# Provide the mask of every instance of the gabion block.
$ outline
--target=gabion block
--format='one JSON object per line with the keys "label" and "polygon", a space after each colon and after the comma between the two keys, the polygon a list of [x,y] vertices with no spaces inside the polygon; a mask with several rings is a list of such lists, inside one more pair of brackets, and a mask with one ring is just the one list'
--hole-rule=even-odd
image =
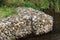
{"label": "gabion block", "polygon": [[8,17],[0,19],[0,40],[10,40],[20,37],[20,38],[30,34],[33,33],[37,35],[47,33],[52,30],[53,22],[53,17],[44,13],[44,12],[37,10],[36,10],[32,8],[23,7],[19,7],[15,10],[19,13],[16,15],[15,15]]}
{"label": "gabion block", "polygon": [[45,33],[47,33],[52,30],[53,23],[53,19],[52,16],[48,15],[43,12],[39,12],[39,10],[37,13],[32,15],[33,16],[32,19],[32,23],[35,35],[36,34],[37,35]]}
{"label": "gabion block", "polygon": [[[44,12],[37,10],[36,10],[32,8],[20,7],[19,8],[18,6],[17,11],[19,15],[25,14],[28,15],[29,14],[30,19],[31,17],[31,23],[32,25],[31,26],[33,30],[33,34],[34,33],[37,35],[45,33],[47,33],[52,30],[53,22],[53,17],[49,15],[44,13]],[[22,12],[22,10],[23,10],[23,11]],[[28,16],[27,15],[27,17],[28,17]]]}
{"label": "gabion block", "polygon": [[22,37],[26,35],[31,33],[31,22],[28,18],[28,20],[24,18],[17,15],[16,16],[8,17],[1,20],[0,21],[0,40],[11,40],[15,38]]}

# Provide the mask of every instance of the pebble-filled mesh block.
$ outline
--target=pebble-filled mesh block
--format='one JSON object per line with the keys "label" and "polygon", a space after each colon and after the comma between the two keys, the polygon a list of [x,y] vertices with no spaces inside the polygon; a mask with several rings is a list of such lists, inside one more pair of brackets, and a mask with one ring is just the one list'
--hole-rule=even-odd
{"label": "pebble-filled mesh block", "polygon": [[[53,22],[53,17],[49,15],[44,13],[44,12],[37,10],[36,10],[32,8],[20,7],[22,8],[18,7],[17,10],[17,11],[19,14],[20,15],[27,15],[24,17],[29,18],[31,18],[31,23],[32,25],[31,26],[33,30],[33,34],[34,33],[37,35],[45,33],[47,33],[52,30]],[[22,12],[22,10],[23,10],[23,11]],[[29,14],[29,15],[28,16],[28,14]]]}
{"label": "pebble-filled mesh block", "polygon": [[37,35],[38,35],[42,34],[47,33],[52,30],[53,22],[53,17],[44,13],[44,12],[37,10],[36,10],[32,8],[23,7],[19,7],[15,10],[19,13],[16,15],[12,16],[0,19],[0,40],[16,40],[14,39],[20,37],[20,38],[30,34],[33,33]]}

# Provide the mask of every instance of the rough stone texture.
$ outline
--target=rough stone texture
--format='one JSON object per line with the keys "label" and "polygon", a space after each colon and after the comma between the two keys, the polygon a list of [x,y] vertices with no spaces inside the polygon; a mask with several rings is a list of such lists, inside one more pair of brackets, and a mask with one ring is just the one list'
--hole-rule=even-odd
{"label": "rough stone texture", "polygon": [[[18,7],[17,10],[18,14],[21,15],[26,15],[25,18],[31,18],[31,23],[32,21],[31,26],[33,30],[33,34],[34,33],[37,35],[45,33],[47,33],[52,30],[53,22],[53,17],[49,15],[44,13],[44,12],[30,8],[24,7]],[[23,10],[23,11],[22,12],[22,10]]]}
{"label": "rough stone texture", "polygon": [[47,33],[52,30],[53,22],[53,17],[44,13],[44,12],[37,10],[36,10],[32,8],[23,7],[19,7],[15,10],[17,10],[18,14],[10,17],[0,19],[0,40],[11,40],[19,37],[23,37],[27,35],[32,33],[32,32],[37,35],[45,33]]}

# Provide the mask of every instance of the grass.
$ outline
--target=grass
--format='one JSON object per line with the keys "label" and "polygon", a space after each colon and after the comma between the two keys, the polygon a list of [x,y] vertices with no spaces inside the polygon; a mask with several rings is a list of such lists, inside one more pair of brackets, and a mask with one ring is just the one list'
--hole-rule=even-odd
{"label": "grass", "polygon": [[[44,9],[49,9],[49,6],[52,6],[53,9],[55,9],[56,12],[60,12],[60,4],[59,3],[60,3],[60,1],[59,0],[54,0],[54,1],[52,1],[50,0],[51,2],[49,2],[49,0],[41,0],[39,1],[38,5],[36,5],[37,4],[29,1],[20,0],[18,1],[18,0],[16,1],[16,0],[10,0],[10,1],[8,1],[8,3],[6,4],[6,6],[2,6],[0,7],[0,18],[7,17],[7,16],[11,16],[12,15],[15,14],[15,10],[14,9],[15,9],[15,7],[18,7],[18,6],[26,6],[26,7],[31,7],[36,9],[41,10],[43,9],[44,10]],[[9,2],[11,3],[11,5],[8,4]],[[4,5],[2,3],[0,5]],[[7,4],[9,5],[8,7]],[[35,0],[35,2],[37,1]],[[17,2],[19,2],[18,4]],[[10,2],[10,1],[12,1]],[[6,1],[7,1],[7,0]],[[32,0],[31,1],[32,1]],[[12,2],[12,3],[11,2]],[[52,3],[52,4],[51,4]],[[11,6],[12,5],[12,6]]]}
{"label": "grass", "polygon": [[3,6],[5,7],[0,7],[0,18],[1,18],[13,15],[14,13],[15,15],[14,11],[16,11],[14,9],[16,8],[12,7],[7,7]]}

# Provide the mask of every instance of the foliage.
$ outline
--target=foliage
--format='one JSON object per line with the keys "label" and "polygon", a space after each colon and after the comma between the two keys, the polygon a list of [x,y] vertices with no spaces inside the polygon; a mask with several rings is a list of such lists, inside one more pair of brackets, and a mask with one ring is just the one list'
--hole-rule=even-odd
{"label": "foliage", "polygon": [[56,12],[60,12],[60,0],[3,0],[3,4],[9,6],[15,6],[13,7],[21,6],[25,6],[34,8],[43,9],[47,9],[51,8],[55,9]]}
{"label": "foliage", "polygon": [[28,1],[27,3],[26,0],[23,4],[23,6],[32,7],[32,8],[36,8],[36,5],[33,3]]}
{"label": "foliage", "polygon": [[60,0],[55,0],[55,10],[56,12],[60,12]]}
{"label": "foliage", "polygon": [[18,6],[22,5],[23,0],[2,0],[2,3],[7,6]]}
{"label": "foliage", "polygon": [[[48,9],[52,8],[55,9],[56,12],[60,12],[60,0],[0,0],[0,19],[2,17],[4,17],[14,14],[13,11],[14,13],[14,8],[19,6],[23,6],[30,7],[41,10]],[[8,7],[4,7],[6,5]],[[3,6],[2,8],[1,5]]]}
{"label": "foliage", "polygon": [[14,12],[14,8],[12,7],[13,8],[9,7],[7,7],[3,6],[5,7],[0,7],[0,18],[9,16],[15,14]]}
{"label": "foliage", "polygon": [[46,9],[49,8],[49,1],[47,0],[40,0],[40,6],[38,6],[42,9]]}

